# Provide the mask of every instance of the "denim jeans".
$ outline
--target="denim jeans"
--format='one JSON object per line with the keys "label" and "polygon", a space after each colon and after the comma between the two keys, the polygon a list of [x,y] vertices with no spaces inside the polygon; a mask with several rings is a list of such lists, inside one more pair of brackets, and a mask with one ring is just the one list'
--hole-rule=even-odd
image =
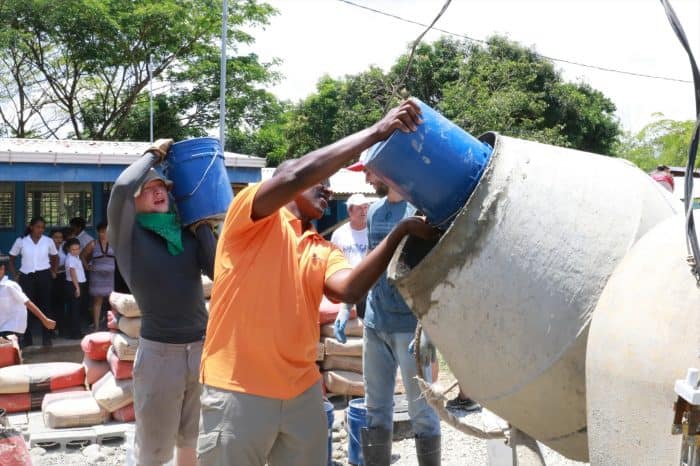
{"label": "denim jeans", "polygon": [[[408,347],[414,336],[413,333],[390,333],[378,331],[366,327],[364,331],[363,368],[364,374],[365,400],[367,408],[367,425],[371,428],[382,428],[391,431],[393,424],[393,399],[395,386],[396,368],[400,368],[408,403],[408,410],[414,432],[417,437],[428,437],[440,435],[440,423],[437,415],[421,396],[421,392],[415,377],[417,375],[415,357],[408,352]],[[426,380],[431,381],[431,366],[425,366],[424,373]]]}

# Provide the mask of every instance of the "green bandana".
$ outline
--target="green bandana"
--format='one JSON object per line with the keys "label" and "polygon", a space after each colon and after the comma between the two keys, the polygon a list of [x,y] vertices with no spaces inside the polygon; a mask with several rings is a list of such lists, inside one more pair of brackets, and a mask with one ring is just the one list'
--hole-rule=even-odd
{"label": "green bandana", "polygon": [[175,213],[139,213],[136,217],[137,221],[142,227],[155,233],[165,239],[167,243],[168,252],[174,256],[183,252],[184,248],[182,242],[182,230]]}

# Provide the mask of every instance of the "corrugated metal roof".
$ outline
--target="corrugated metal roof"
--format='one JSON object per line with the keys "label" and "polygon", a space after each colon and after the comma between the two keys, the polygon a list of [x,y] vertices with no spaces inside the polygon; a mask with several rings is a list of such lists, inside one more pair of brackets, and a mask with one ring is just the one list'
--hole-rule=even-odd
{"label": "corrugated metal roof", "polygon": [[[375,195],[376,193],[373,187],[365,182],[365,177],[364,173],[342,169],[330,177],[330,187],[336,196],[350,195],[356,193],[361,193],[367,195]],[[262,168],[262,181],[269,179],[276,168]]]}
{"label": "corrugated metal roof", "polygon": [[[6,138],[0,138],[0,162],[16,163],[88,164],[127,165],[139,158],[151,144],[146,142],[123,142],[76,140],[45,140]],[[265,159],[258,157],[235,153],[225,152],[225,166],[230,167],[242,167],[261,168],[265,166]]]}

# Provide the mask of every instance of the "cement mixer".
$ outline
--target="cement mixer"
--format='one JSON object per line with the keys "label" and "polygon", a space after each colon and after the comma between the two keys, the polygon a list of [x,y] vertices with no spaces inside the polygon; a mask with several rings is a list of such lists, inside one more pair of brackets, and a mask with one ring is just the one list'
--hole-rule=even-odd
{"label": "cement mixer", "polygon": [[455,375],[463,391],[525,433],[570,458],[582,461],[589,460],[586,400],[585,358],[590,322],[599,299],[612,273],[637,241],[658,224],[678,212],[675,205],[648,176],[626,161],[515,139],[491,133],[480,138],[494,148],[491,158],[475,190],[448,230],[423,260],[409,270],[402,257],[415,257],[408,241],[396,254],[388,273]]}

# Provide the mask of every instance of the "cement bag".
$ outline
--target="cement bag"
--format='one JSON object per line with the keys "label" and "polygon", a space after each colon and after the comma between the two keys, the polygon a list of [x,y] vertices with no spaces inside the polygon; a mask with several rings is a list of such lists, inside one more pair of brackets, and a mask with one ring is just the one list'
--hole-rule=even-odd
{"label": "cement bag", "polygon": [[89,391],[83,392],[61,393],[50,393],[45,396],[41,407],[45,425],[50,428],[63,428],[91,426],[104,423],[109,420],[110,414],[99,406]]}
{"label": "cement bag", "polygon": [[201,275],[201,280],[203,291],[204,299],[210,299],[212,290],[213,284],[212,280],[207,276],[205,275]]}
{"label": "cement bag", "polygon": [[118,358],[123,361],[134,361],[138,345],[138,338],[132,338],[122,333],[112,333],[112,348]]}
{"label": "cement bag", "polygon": [[[340,303],[333,303],[324,296],[323,296],[320,304],[319,311],[319,324],[322,325],[334,322],[337,316],[340,307]],[[354,319],[357,317],[356,310],[353,308],[350,315],[350,319]]]}
{"label": "cement bag", "polygon": [[116,380],[112,373],[108,372],[103,378],[93,385],[92,390],[93,396],[99,405],[111,413],[118,409],[133,403],[133,383],[132,379],[128,379]]}
{"label": "cement bag", "polygon": [[322,373],[324,382],[327,392],[334,394],[358,396],[364,396],[363,376],[354,372],[344,371],[327,371]]}
{"label": "cement bag", "polygon": [[96,332],[86,335],[81,342],[81,348],[87,358],[98,361],[102,361],[106,360],[107,351],[111,343],[111,332]]}
{"label": "cement bag", "polygon": [[[363,335],[364,327],[361,320],[357,318],[353,318],[348,321],[345,328],[345,335],[349,337],[362,337]],[[327,324],[321,325],[320,332],[321,336],[330,337],[334,337],[334,323],[329,323]]]}
{"label": "cement bag", "polygon": [[133,403],[117,410],[112,413],[112,417],[117,421],[122,422],[131,422],[135,421],[135,412]]}
{"label": "cement bag", "polygon": [[115,292],[110,293],[109,301],[112,309],[121,315],[127,317],[141,317],[141,312],[133,295]]}
{"label": "cement bag", "polygon": [[326,357],[335,355],[338,356],[349,356],[360,357],[362,356],[363,342],[363,338],[353,337],[348,337],[346,343],[342,343],[333,338],[323,337],[322,340],[325,346],[325,353]]}
{"label": "cement bag", "polygon": [[0,337],[0,368],[18,364],[21,364],[21,353],[16,335],[10,335],[6,337]]}
{"label": "cement bag", "polygon": [[111,346],[109,350],[108,349],[107,359],[110,369],[116,380],[129,379],[133,378],[133,361],[124,361],[119,359]]}
{"label": "cement bag", "polygon": [[19,393],[26,393],[55,391],[60,389],[85,385],[85,369],[82,364],[63,362],[52,362],[47,363],[28,364],[5,367],[0,369],[0,394]]}
{"label": "cement bag", "polygon": [[321,364],[322,370],[342,370],[354,372],[362,374],[363,369],[362,357],[338,356],[333,355],[325,358]]}
{"label": "cement bag", "polygon": [[31,466],[32,462],[27,445],[21,432],[13,428],[10,428],[4,412],[0,409],[0,465],[7,466]]}
{"label": "cement bag", "polygon": [[[4,409],[7,413],[13,413],[37,410],[41,409],[44,398],[48,393],[43,392],[39,393],[0,394],[0,408]],[[59,393],[81,391],[85,391],[85,387],[72,387],[67,389],[59,390],[53,393]]]}
{"label": "cement bag", "polygon": [[141,317],[129,317],[121,316],[118,321],[118,329],[130,337],[134,338],[138,338],[140,334],[141,322]]}
{"label": "cement bag", "polygon": [[108,329],[113,330],[118,330],[118,325],[119,315],[116,311],[110,310],[107,313],[107,325]]}
{"label": "cement bag", "polygon": [[85,367],[86,375],[86,381],[89,386],[93,385],[96,382],[103,377],[106,373],[110,371],[110,367],[107,361],[96,361],[89,358],[85,357],[83,361],[83,366]]}

